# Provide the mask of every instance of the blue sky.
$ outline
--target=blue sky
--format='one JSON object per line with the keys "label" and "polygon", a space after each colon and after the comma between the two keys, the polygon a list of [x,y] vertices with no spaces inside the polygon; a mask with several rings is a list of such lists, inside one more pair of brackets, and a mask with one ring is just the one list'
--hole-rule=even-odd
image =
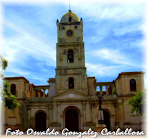
{"label": "blue sky", "polygon": [[[146,71],[145,56],[146,45],[145,44],[145,13],[146,3],[143,1],[126,1],[117,2],[113,0],[111,1],[95,1],[97,0],[88,1],[70,0],[71,10],[81,18],[83,18],[84,30],[85,53],[87,72],[87,76],[95,76],[98,82],[112,81],[116,79],[119,73],[123,72],[138,71]],[[23,3],[18,1],[16,2],[2,2],[2,28],[3,44],[1,49],[3,57],[9,61],[9,65],[4,73],[6,77],[25,77],[32,83],[36,85],[43,85],[47,84],[48,78],[55,78],[56,58],[56,53],[57,33],[56,20],[61,18],[69,9],[69,1],[50,1],[41,2],[37,1]]]}

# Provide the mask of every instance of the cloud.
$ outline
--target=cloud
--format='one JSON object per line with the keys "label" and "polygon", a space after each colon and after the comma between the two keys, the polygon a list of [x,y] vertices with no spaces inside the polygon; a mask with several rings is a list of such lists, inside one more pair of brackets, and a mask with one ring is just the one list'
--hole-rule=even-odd
{"label": "cloud", "polygon": [[140,42],[136,45],[141,47],[146,46],[146,48],[148,44],[148,40],[146,38],[145,40],[139,41]]}
{"label": "cloud", "polygon": [[94,56],[96,56],[100,58],[101,59],[105,59],[111,61],[113,63],[121,64],[130,65],[134,65],[128,60],[126,60],[128,59],[124,57],[122,53],[118,52],[117,50],[105,49],[100,49],[102,50],[97,50],[92,52],[91,54]]}
{"label": "cloud", "polygon": [[77,3],[74,0],[73,4],[72,9],[76,9],[76,7],[78,7],[77,11],[79,12],[77,13],[82,13],[83,17],[87,17],[88,16],[90,21],[94,20],[94,19],[98,21],[106,19],[117,20],[125,21],[126,20],[138,18],[144,15],[144,8],[145,2],[143,1],[137,2],[133,2],[131,1],[126,3],[122,1],[118,2],[111,1],[107,2],[101,1],[103,2],[93,1],[89,1],[85,3],[84,1]]}
{"label": "cloud", "polygon": [[143,24],[144,26],[144,22],[140,19],[133,20],[133,19],[125,22],[121,22],[114,27],[116,28],[113,28],[113,34],[116,36],[120,36],[124,35],[128,33],[140,31],[142,32],[143,31],[142,28]]}
{"label": "cloud", "polygon": [[[51,44],[46,40],[41,37],[43,33],[36,33],[34,32],[35,28],[32,29],[30,26],[25,26],[25,24],[25,23],[18,26],[19,25],[14,22],[10,21],[7,21],[5,25],[8,28],[5,28],[5,32],[3,40],[3,47],[2,49],[4,58],[8,60],[9,64],[5,73],[5,76],[11,76],[9,77],[16,76],[23,76],[25,77],[33,83],[40,84],[44,83],[47,84],[48,77],[50,76],[53,77],[54,75],[54,70],[55,69],[51,67],[56,67],[56,52],[55,48],[56,44],[52,40]],[[43,72],[43,68],[47,67],[47,71]],[[53,72],[50,73],[50,72],[52,68]],[[24,26],[27,27],[25,29]]]}
{"label": "cloud", "polygon": [[109,77],[110,76],[111,77],[117,74],[118,73],[117,68],[120,68],[117,66],[112,65],[114,66],[112,66],[108,65],[108,66],[101,64],[86,63],[87,71],[88,76],[95,76],[96,75],[100,77]]}
{"label": "cloud", "polygon": [[6,39],[4,39],[3,55],[4,55],[6,59],[8,59],[11,63],[12,61],[14,62],[18,61],[18,58],[22,59],[26,59],[28,55],[30,55],[36,58],[36,59],[51,60],[51,65],[55,65],[56,57],[55,51],[56,52],[54,47],[52,47],[48,44],[42,40],[39,40],[37,36],[36,38],[36,35],[33,35],[29,32],[31,31],[26,31],[25,29],[18,27],[17,26],[12,24],[13,23],[8,23],[7,26],[16,32],[16,35],[15,35],[11,37],[6,37]]}
{"label": "cloud", "polygon": [[148,22],[146,22],[140,25],[139,26],[137,29],[140,31],[141,31],[146,34],[148,34]]}
{"label": "cloud", "polygon": [[[102,80],[107,81],[107,77],[111,77],[113,79],[117,77],[120,72],[121,72],[140,71],[145,70],[145,64],[142,59],[141,52],[142,51],[138,50],[134,52],[129,49],[128,50],[128,46],[124,49],[115,49],[111,48],[93,49],[93,50],[86,53],[86,56],[90,56],[90,60],[88,57],[86,61],[87,73],[91,76],[92,74],[92,76],[96,75],[97,79],[99,77],[105,77],[106,75],[106,78]],[[131,51],[126,51],[129,50]],[[103,79],[99,79],[101,80]]]}
{"label": "cloud", "polygon": [[93,61],[88,60],[88,62],[91,62],[98,65],[98,63],[105,64],[105,65],[114,66],[112,65],[117,66],[121,68],[119,69],[127,67],[128,68],[137,69],[137,71],[142,69],[144,70],[146,66],[144,62],[144,54],[141,53],[141,50],[131,51],[132,50],[128,51],[125,50],[129,48],[121,49],[117,49],[119,50],[115,49],[105,48],[103,49],[95,50],[91,52],[90,53],[93,59]]}

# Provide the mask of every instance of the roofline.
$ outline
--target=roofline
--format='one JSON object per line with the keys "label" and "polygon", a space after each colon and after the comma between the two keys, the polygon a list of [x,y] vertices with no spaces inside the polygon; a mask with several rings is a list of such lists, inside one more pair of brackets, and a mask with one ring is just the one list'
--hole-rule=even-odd
{"label": "roofline", "polygon": [[145,74],[145,72],[141,71],[136,71],[132,72],[123,72],[119,73],[118,77],[115,79],[117,79],[122,75],[132,75],[141,74]]}
{"label": "roofline", "polygon": [[86,77],[89,79],[93,79],[94,78],[95,80],[95,77]]}
{"label": "roofline", "polygon": [[24,77],[4,77],[3,81],[4,80],[15,79],[23,79],[27,81],[28,83],[29,81]]}
{"label": "roofline", "polygon": [[145,72],[141,71],[134,71],[132,72],[122,72],[118,74],[145,74]]}

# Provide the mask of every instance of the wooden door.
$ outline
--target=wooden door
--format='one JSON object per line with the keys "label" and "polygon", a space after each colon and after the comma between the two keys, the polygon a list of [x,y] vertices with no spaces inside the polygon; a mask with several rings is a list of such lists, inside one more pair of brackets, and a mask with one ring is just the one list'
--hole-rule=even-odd
{"label": "wooden door", "polygon": [[103,111],[104,115],[104,122],[108,130],[110,131],[110,114],[106,111],[105,110]]}
{"label": "wooden door", "polygon": [[40,112],[36,114],[35,117],[35,130],[38,131],[45,131],[46,129],[46,114],[44,112]]}
{"label": "wooden door", "polygon": [[65,118],[65,128],[67,128],[71,131],[77,131],[75,132],[79,131],[79,123],[78,112],[74,109],[70,109],[66,111]]}

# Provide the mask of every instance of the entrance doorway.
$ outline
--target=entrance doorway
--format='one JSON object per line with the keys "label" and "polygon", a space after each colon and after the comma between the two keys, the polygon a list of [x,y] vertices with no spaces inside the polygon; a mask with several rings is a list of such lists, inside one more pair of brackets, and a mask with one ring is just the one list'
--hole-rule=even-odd
{"label": "entrance doorway", "polygon": [[38,131],[45,131],[46,129],[46,113],[42,111],[40,111],[36,113],[35,116],[35,130]]}
{"label": "entrance doorway", "polygon": [[78,112],[74,109],[69,109],[66,111],[65,118],[65,128],[67,128],[71,131],[75,131],[78,132],[79,130],[79,121]]}
{"label": "entrance doorway", "polygon": [[104,116],[104,122],[108,130],[110,131],[110,115],[107,111],[103,110]]}

